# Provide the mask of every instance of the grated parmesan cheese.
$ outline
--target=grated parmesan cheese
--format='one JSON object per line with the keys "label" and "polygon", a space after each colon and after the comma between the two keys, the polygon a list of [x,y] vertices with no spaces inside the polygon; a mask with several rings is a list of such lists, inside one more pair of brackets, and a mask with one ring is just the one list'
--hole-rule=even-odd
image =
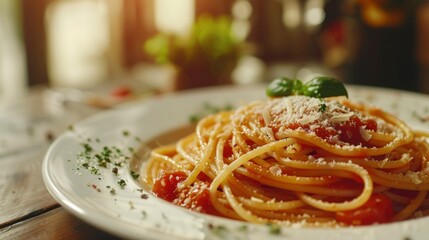
{"label": "grated parmesan cheese", "polygon": [[413,172],[409,172],[408,171],[407,176],[409,176],[412,182],[417,185],[423,182],[422,181],[422,180],[418,174],[419,173]]}
{"label": "grated parmesan cheese", "polygon": [[256,202],[263,203],[264,201],[262,199],[258,198],[252,196],[250,199],[251,201]]}
{"label": "grated parmesan cheese", "polygon": [[[371,118],[358,110],[354,110],[343,104],[336,98],[324,99],[323,103],[325,107],[321,112],[321,99],[298,95],[280,98],[275,98],[269,101],[259,101],[252,104],[250,108],[243,108],[233,115],[234,120],[237,124],[241,124],[243,116],[251,116],[254,121],[263,120],[264,124],[258,123],[250,123],[250,126],[245,126],[241,127],[243,131],[248,131],[247,127],[255,130],[259,126],[264,134],[258,137],[265,141],[273,141],[287,137],[290,130],[299,131],[312,136],[318,135],[321,129],[330,133],[335,132],[337,133],[322,139],[330,144],[334,145],[343,149],[351,151],[364,146],[342,141],[339,134],[344,134],[352,139],[352,132],[348,131],[341,133],[337,126],[354,116],[363,121]],[[377,117],[370,117],[377,122],[377,132],[394,135],[398,138],[404,134],[400,131],[397,131],[388,123],[382,119]],[[358,129],[362,139],[367,142],[373,138],[371,132],[362,127]],[[252,136],[254,132],[249,131],[245,133]]]}
{"label": "grated parmesan cheese", "polygon": [[331,123],[342,123],[348,121],[354,114],[353,112],[349,112],[344,114],[339,114],[331,117],[330,120]]}
{"label": "grated parmesan cheese", "polygon": [[272,129],[269,127],[265,127],[261,128],[261,131],[265,133],[269,139],[269,140],[274,141],[276,140]]}
{"label": "grated parmesan cheese", "polygon": [[270,114],[269,113],[266,109],[262,109],[261,114],[264,120],[265,124],[269,125],[270,124],[272,119]]}
{"label": "grated parmesan cheese", "polygon": [[274,175],[281,175],[282,173],[282,171],[280,167],[275,165],[273,167],[272,165],[269,169],[270,172]]}
{"label": "grated parmesan cheese", "polygon": [[366,131],[364,127],[360,126],[359,128],[359,132],[363,140],[367,142],[372,138],[372,135]]}
{"label": "grated parmesan cheese", "polygon": [[379,162],[378,166],[382,168],[384,168],[385,164],[390,160],[387,158],[383,159],[383,160]]}

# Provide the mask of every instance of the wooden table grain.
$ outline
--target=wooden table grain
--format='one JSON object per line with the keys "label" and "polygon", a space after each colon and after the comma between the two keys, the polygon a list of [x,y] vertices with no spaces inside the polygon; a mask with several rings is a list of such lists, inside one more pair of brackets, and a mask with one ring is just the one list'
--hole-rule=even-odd
{"label": "wooden table grain", "polygon": [[25,99],[8,104],[0,105],[0,239],[118,239],[118,238],[89,225],[69,213],[52,198],[45,187],[42,177],[42,164],[44,156],[51,142],[67,125],[87,116],[90,112],[71,113],[63,110],[48,109],[52,106],[46,106],[44,91],[39,89],[31,92]]}

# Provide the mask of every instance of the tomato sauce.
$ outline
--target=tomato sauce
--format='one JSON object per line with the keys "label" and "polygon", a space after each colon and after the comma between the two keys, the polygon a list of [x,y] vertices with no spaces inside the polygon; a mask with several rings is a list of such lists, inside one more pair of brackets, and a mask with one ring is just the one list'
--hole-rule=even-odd
{"label": "tomato sauce", "polygon": [[319,137],[325,140],[328,140],[336,135],[340,141],[354,145],[358,145],[369,146],[368,141],[363,138],[360,129],[363,128],[364,130],[377,131],[377,125],[376,121],[371,119],[363,120],[360,119],[356,116],[351,116],[347,121],[340,123],[335,124],[331,127],[328,128],[324,127],[317,127],[313,130],[311,130],[310,125],[307,124],[303,125],[296,123],[289,124],[286,128],[294,130],[300,128],[308,132],[312,131]]}
{"label": "tomato sauce", "polygon": [[389,198],[382,194],[373,194],[367,202],[360,207],[356,209],[348,211],[338,212],[336,214],[336,220],[347,225],[369,225],[377,223],[385,223],[390,222],[394,214],[392,201]]}
{"label": "tomato sauce", "polygon": [[[209,183],[205,181],[198,180],[191,185],[179,189],[179,183],[184,181],[187,177],[186,173],[182,171],[176,171],[174,172],[167,172],[160,176],[155,182],[152,189],[153,193],[157,196],[163,199],[180,206],[196,211],[210,214],[214,215],[218,215],[216,210],[212,204],[210,198],[209,187]],[[199,176],[199,179],[205,179],[205,176]]]}
{"label": "tomato sauce", "polygon": [[363,129],[375,131],[377,130],[377,124],[374,120],[370,119],[366,120],[362,120],[355,116],[351,116],[349,120],[343,123],[336,125],[335,127],[339,134],[339,138],[341,141],[350,143],[354,145],[358,145],[361,144],[367,147],[368,143],[368,142],[363,139],[361,134],[360,131],[361,126]]}

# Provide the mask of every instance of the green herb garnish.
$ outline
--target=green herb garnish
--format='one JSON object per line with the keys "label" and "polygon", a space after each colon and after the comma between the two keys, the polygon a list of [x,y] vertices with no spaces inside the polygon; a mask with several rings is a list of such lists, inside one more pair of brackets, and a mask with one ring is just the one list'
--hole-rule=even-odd
{"label": "green herb garnish", "polygon": [[121,133],[124,134],[122,135],[126,137],[130,135],[130,132],[126,130],[125,130]]}
{"label": "green herb garnish", "polygon": [[321,99],[320,100],[321,102],[319,107],[319,111],[323,113],[324,112],[326,111],[326,107],[327,107],[326,103]]}
{"label": "green herb garnish", "polygon": [[124,189],[127,184],[126,184],[125,180],[121,179],[117,182],[119,186],[123,189]]}
{"label": "green herb garnish", "polygon": [[88,144],[90,143],[82,143],[82,145],[84,148],[85,153],[87,154],[93,151],[93,148]]}
{"label": "green herb garnish", "polygon": [[343,83],[335,78],[322,76],[318,76],[309,81],[304,84],[301,80],[297,79],[291,79],[284,77],[273,80],[268,86],[266,90],[266,94],[271,97],[280,97],[294,95],[302,95],[311,97],[322,98],[337,96],[344,96],[348,97],[347,91]]}
{"label": "green herb garnish", "polygon": [[273,80],[269,85],[266,90],[266,94],[269,96],[274,97],[286,96],[295,95],[302,95],[302,83],[300,80],[296,79],[291,79],[284,77],[280,78],[278,78]]}
{"label": "green herb garnish", "polygon": [[228,230],[226,226],[222,225],[215,225],[217,226],[210,224],[208,226],[211,231],[216,235],[220,237],[222,237],[222,240],[225,236],[224,235],[226,234]]}
{"label": "green herb garnish", "polygon": [[240,231],[244,232],[248,230],[248,226],[246,225],[242,225],[238,227],[238,231]]}
{"label": "green herb garnish", "polygon": [[133,178],[134,180],[135,178],[135,180],[139,178],[140,174],[136,172],[132,171],[131,170],[131,174]]}
{"label": "green herb garnish", "polygon": [[269,229],[269,233],[273,235],[277,235],[281,234],[281,229],[279,225],[273,224],[269,223],[271,224],[268,224]]}
{"label": "green herb garnish", "polygon": [[99,169],[94,167],[91,167],[90,171],[92,175],[93,174],[96,175],[100,175],[101,174]]}

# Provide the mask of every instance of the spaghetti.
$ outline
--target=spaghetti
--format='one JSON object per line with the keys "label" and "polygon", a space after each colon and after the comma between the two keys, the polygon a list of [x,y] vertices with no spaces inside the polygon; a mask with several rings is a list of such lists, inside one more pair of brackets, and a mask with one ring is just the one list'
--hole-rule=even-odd
{"label": "spaghetti", "polygon": [[144,167],[145,182],[151,186],[154,194],[178,205],[200,212],[257,223],[295,224],[319,226],[360,225],[398,221],[429,214],[429,199],[426,194],[429,189],[429,135],[413,131],[405,124],[395,117],[377,108],[351,102],[346,97],[316,98],[304,96],[290,96],[250,103],[234,111],[222,112],[205,117],[198,123],[194,132],[171,145],[158,147],[151,152],[150,158]]}

